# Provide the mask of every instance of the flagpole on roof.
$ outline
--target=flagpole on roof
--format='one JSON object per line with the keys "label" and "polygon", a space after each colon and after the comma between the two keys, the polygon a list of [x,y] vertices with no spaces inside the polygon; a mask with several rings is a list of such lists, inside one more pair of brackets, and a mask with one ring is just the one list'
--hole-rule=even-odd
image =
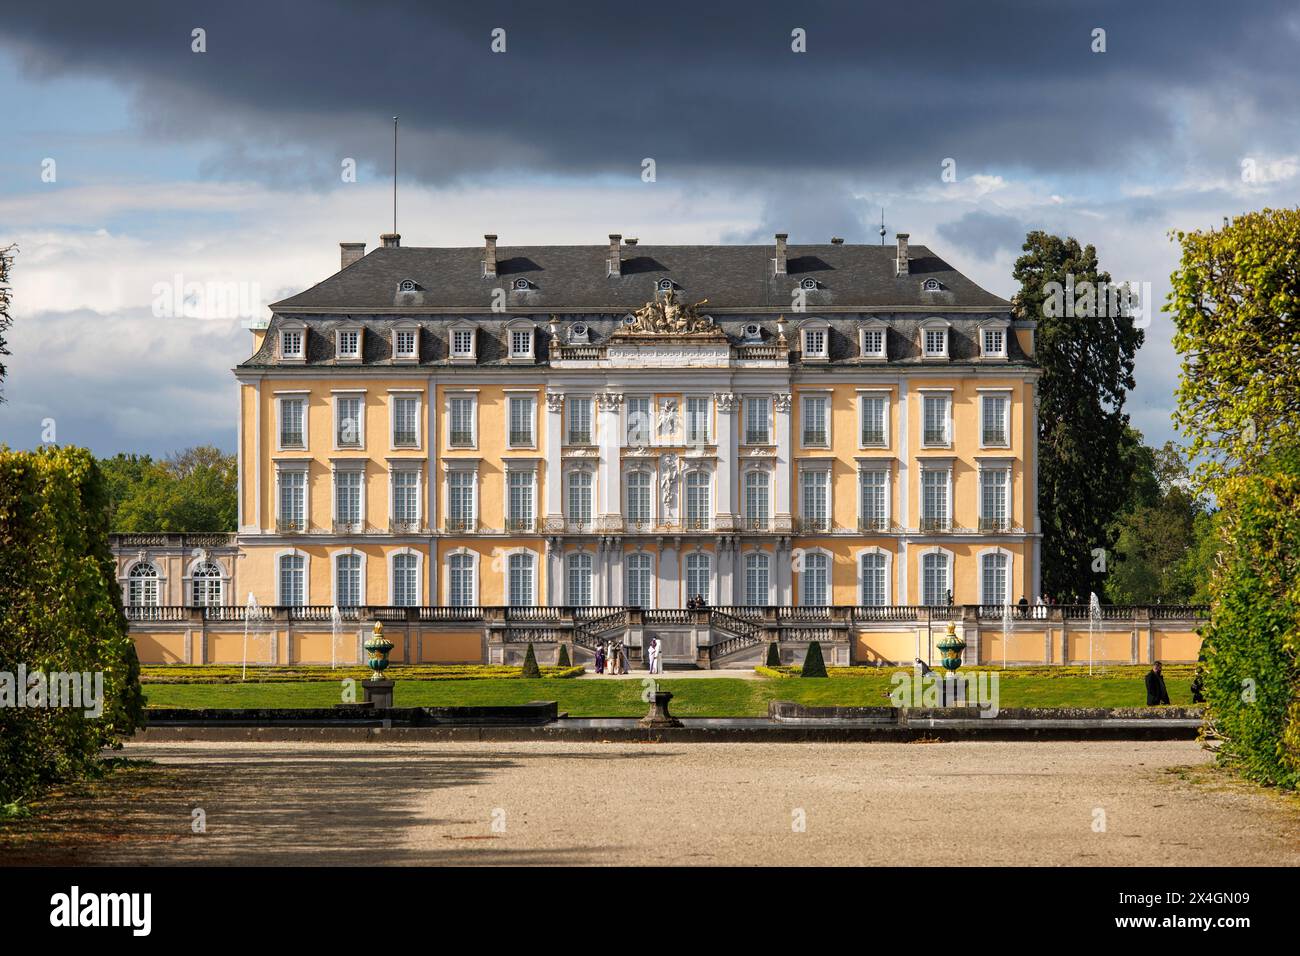
{"label": "flagpole on roof", "polygon": [[393,133],[393,234],[397,234],[397,161],[398,139],[398,117],[394,115],[393,120],[394,127]]}

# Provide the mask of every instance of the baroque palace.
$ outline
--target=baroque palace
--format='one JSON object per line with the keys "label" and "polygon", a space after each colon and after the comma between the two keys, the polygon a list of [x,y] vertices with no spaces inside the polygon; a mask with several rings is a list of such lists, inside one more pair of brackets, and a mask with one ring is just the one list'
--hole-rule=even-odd
{"label": "baroque palace", "polygon": [[[391,233],[368,255],[362,243],[342,243],[339,272],[272,307],[269,320],[252,323],[252,355],[234,370],[239,396],[239,529],[231,539],[120,535],[117,544],[124,596],[136,620],[154,622],[142,659],[230,660],[219,644],[253,619],[265,661],[328,661],[338,656],[338,621],[387,620],[403,626],[394,660],[517,660],[525,640],[545,649],[567,643],[578,656],[606,631],[628,641],[637,659],[646,632],[660,636],[670,662],[750,663],[774,640],[794,660],[811,639],[824,640],[835,664],[927,657],[930,621],[969,618],[968,657],[979,660],[978,621],[1039,591],[1034,322],[1013,320],[1010,303],[983,290],[925,247],[844,244],[790,246],[782,233],[768,246],[645,246],[612,234],[607,246],[499,247],[494,235],[472,248],[409,248]],[[1017,660],[1078,660],[1064,618],[1056,635],[1044,609]],[[1117,660],[1154,655],[1154,629],[1127,620],[1113,637]]]}

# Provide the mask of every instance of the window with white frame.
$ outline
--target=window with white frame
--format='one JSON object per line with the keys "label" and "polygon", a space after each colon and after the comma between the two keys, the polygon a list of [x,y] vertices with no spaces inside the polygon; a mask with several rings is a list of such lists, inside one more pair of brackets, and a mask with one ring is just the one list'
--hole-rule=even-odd
{"label": "window with white frame", "polygon": [[712,587],[711,556],[704,552],[694,552],[687,554],[685,561],[685,596],[687,600],[697,597],[703,598],[706,605],[712,603]]}
{"label": "window with white frame", "polygon": [[447,563],[448,595],[448,605],[454,607],[469,607],[475,604],[475,561],[472,555],[465,553],[456,553],[449,556]]}
{"label": "window with white frame", "polygon": [[592,418],[592,401],[590,397],[570,396],[565,401],[567,424],[566,444],[573,446],[591,445],[593,441]]}
{"label": "window with white frame", "polygon": [[128,577],[128,604],[135,607],[157,607],[160,602],[160,576],[156,567],[150,562],[139,562],[131,568]]}
{"label": "window with white frame", "polygon": [[922,445],[927,446],[947,447],[951,440],[950,416],[951,410],[951,397],[945,394],[925,394],[923,398],[923,424]]}
{"label": "window with white frame", "polygon": [[882,394],[864,394],[859,397],[860,413],[860,444],[864,447],[884,447],[887,443],[887,420],[888,398]]}
{"label": "window with white frame", "polygon": [[693,470],[686,475],[685,483],[686,515],[685,527],[689,529],[708,529],[710,520],[710,474],[701,470]]}
{"label": "window with white frame", "polygon": [[280,448],[285,449],[306,449],[306,397],[279,398],[279,410],[280,420],[279,424]]}
{"label": "window with white frame", "polygon": [[746,471],[744,481],[744,508],[746,529],[760,531],[767,530],[770,518],[770,476],[767,470],[757,468],[752,468]]}
{"label": "window with white frame", "polygon": [[770,399],[766,396],[749,396],[744,399],[745,445],[767,445],[771,443],[770,419]]}
{"label": "window with white frame", "polygon": [[283,468],[278,470],[277,476],[278,488],[278,499],[277,522],[279,529],[283,531],[305,531],[305,515],[307,474],[305,470]]}
{"label": "window with white frame", "polygon": [[1009,485],[1010,472],[1008,468],[981,468],[980,473],[980,529],[988,531],[1004,531],[1009,529],[1008,511]]}
{"label": "window with white frame", "polygon": [[218,607],[223,605],[223,584],[221,568],[215,563],[210,561],[195,564],[191,576],[192,605],[196,607]]}
{"label": "window with white frame", "polygon": [[1002,358],[1006,357],[1006,331],[1001,328],[983,328],[981,332],[981,348],[983,357]]}
{"label": "window with white frame", "polygon": [[449,429],[448,442],[450,447],[457,448],[474,447],[476,443],[476,397],[471,395],[450,396],[449,403]]}
{"label": "window with white frame", "polygon": [[363,398],[357,395],[335,397],[335,436],[337,448],[361,448],[363,441],[363,422],[362,418]]}
{"label": "window with white frame", "polygon": [[475,529],[476,515],[475,501],[476,495],[476,474],[469,470],[452,470],[448,475],[448,498],[447,531],[471,531]]}
{"label": "window with white frame", "polygon": [[921,604],[933,606],[947,606],[950,602],[950,591],[949,566],[947,555],[941,552],[931,552],[922,555],[921,560],[922,582]]}
{"label": "window with white frame", "polygon": [[593,475],[588,469],[576,469],[569,472],[567,479],[568,491],[567,511],[569,524],[577,529],[589,526],[592,520],[593,490]]}
{"label": "window with white frame", "polygon": [[650,397],[639,396],[626,399],[626,432],[628,445],[638,447],[649,443],[652,429],[651,402]]}
{"label": "window with white frame", "polygon": [[862,530],[886,530],[888,522],[888,473],[884,468],[872,467],[864,467],[859,470],[860,509],[859,519]]}
{"label": "window with white frame", "polygon": [[884,554],[877,552],[864,552],[860,558],[860,592],[859,601],[862,606],[885,606],[888,602],[887,558]]}
{"label": "window with white frame", "polygon": [[806,447],[829,447],[829,397],[805,395],[801,401],[801,423],[802,445]]}
{"label": "window with white frame", "polygon": [[532,469],[511,468],[507,474],[507,530],[516,531],[529,531],[533,529],[534,517],[534,492],[535,474]]}
{"label": "window with white frame", "polygon": [[638,470],[629,472],[626,477],[625,492],[626,496],[625,515],[628,524],[634,527],[645,527],[651,523],[651,492],[652,478],[648,472]]}
{"label": "window with white frame", "polygon": [[884,328],[868,328],[860,330],[860,350],[863,358],[886,358],[885,347],[886,340]]}
{"label": "window with white frame", "polygon": [[646,608],[652,607],[653,567],[653,557],[640,551],[627,555],[625,577],[625,601],[628,606]]}
{"label": "window with white frame", "polygon": [[566,559],[566,601],[568,605],[580,607],[592,606],[593,598],[592,584],[593,580],[593,560],[591,555],[585,552],[570,552]]}
{"label": "window with white frame", "polygon": [[394,469],[390,474],[390,486],[392,498],[392,517],[395,531],[412,531],[418,529],[420,513],[420,475],[418,469],[406,467]]}
{"label": "window with white frame", "polygon": [[532,329],[514,329],[509,332],[510,352],[510,358],[517,360],[532,360],[534,356],[534,335]]}
{"label": "window with white frame", "polygon": [[335,525],[341,530],[360,530],[363,522],[362,504],[364,476],[361,470],[348,469],[335,469],[334,478]]}
{"label": "window with white frame", "polygon": [[802,352],[805,359],[825,359],[828,355],[828,330],[824,328],[811,328],[802,330],[803,346]]}
{"label": "window with white frame", "polygon": [[704,397],[688,397],[686,403],[686,444],[691,445],[705,445],[711,443],[711,399]]}
{"label": "window with white frame", "polygon": [[982,603],[988,605],[1006,605],[1011,603],[1008,591],[1008,556],[1003,552],[985,553],[981,558],[981,573]]}
{"label": "window with white frame", "polygon": [[799,581],[799,602],[801,606],[824,606],[830,604],[830,562],[828,556],[820,552],[809,552],[804,555],[802,568]]}
{"label": "window with white frame", "polygon": [[305,360],[305,330],[299,329],[285,329],[280,332],[280,354],[282,359],[291,360]]}
{"label": "window with white frame", "polygon": [[983,394],[981,398],[981,444],[987,447],[1009,447],[1009,419],[1010,399],[1008,395]]}
{"label": "window with white frame", "polygon": [[535,400],[532,396],[512,395],[509,399],[508,443],[511,448],[530,448],[535,446]]}
{"label": "window with white frame", "polygon": [[337,357],[341,359],[360,359],[361,331],[355,330],[340,330],[336,332]]}
{"label": "window with white frame", "polygon": [[947,530],[949,522],[949,473],[946,469],[921,467],[921,531],[934,531]]}
{"label": "window with white frame", "polygon": [[923,330],[923,338],[924,356],[929,357],[948,357],[948,329],[944,327],[930,327]]}
{"label": "window with white frame", "polygon": [[752,552],[745,555],[743,561],[744,585],[744,603],[748,606],[767,606],[770,600],[770,560],[767,552]]}
{"label": "window with white frame", "polygon": [[398,606],[416,606],[419,602],[419,560],[417,555],[409,553],[397,553],[392,560],[392,583],[393,605]]}
{"label": "window with white frame", "polygon": [[830,474],[828,470],[820,468],[809,468],[801,471],[800,477],[801,525],[804,530],[823,531],[829,530],[829,510]]}
{"label": "window with white frame", "polygon": [[535,559],[531,553],[517,552],[509,556],[507,565],[508,581],[508,605],[516,607],[530,606],[535,604]]}
{"label": "window with white frame", "polygon": [[394,357],[401,359],[412,359],[417,357],[418,339],[418,329],[397,329],[394,334]]}
{"label": "window with white frame", "polygon": [[397,395],[392,397],[392,446],[413,448],[419,445],[419,419],[420,399],[413,395]]}
{"label": "window with white frame", "polygon": [[356,554],[340,554],[335,557],[335,605],[340,608],[361,606],[365,603],[362,588],[362,558]]}
{"label": "window with white frame", "polygon": [[283,606],[303,606],[306,602],[306,558],[300,554],[280,555],[278,564],[279,590],[279,604]]}
{"label": "window with white frame", "polygon": [[450,336],[451,356],[453,360],[473,360],[475,356],[475,330],[470,328],[453,329]]}

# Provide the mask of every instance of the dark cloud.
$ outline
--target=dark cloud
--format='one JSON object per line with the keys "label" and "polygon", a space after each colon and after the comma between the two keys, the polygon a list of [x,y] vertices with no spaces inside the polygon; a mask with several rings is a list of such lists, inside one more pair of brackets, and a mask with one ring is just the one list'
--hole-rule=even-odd
{"label": "dark cloud", "polygon": [[984,211],[971,211],[954,221],[937,226],[937,234],[949,243],[982,259],[992,259],[1002,250],[1016,251],[1020,249],[1030,228],[1015,217]]}
{"label": "dark cloud", "polygon": [[[338,159],[352,156],[376,171],[388,170],[390,116],[402,115],[406,174],[428,181],[518,172],[639,177],[642,158],[655,157],[661,180],[723,169],[738,175],[790,168],[870,174],[898,182],[936,181],[940,160],[953,155],[969,171],[1004,163],[1054,173],[1109,168],[1178,134],[1180,96],[1225,108],[1251,103],[1271,117],[1267,137],[1294,143],[1298,127],[1295,99],[1279,95],[1294,84],[1294,7],[1288,3],[1093,3],[1083,6],[1031,2],[892,4],[605,2],[452,5],[374,0],[364,3],[287,0],[195,5],[155,0],[125,4],[53,2],[10,6],[5,17],[5,41],[17,47],[32,74],[108,76],[130,87],[142,122],[158,137],[211,143],[210,175],[294,182],[337,181]],[[1089,51],[1094,27],[1107,29],[1107,53]],[[791,30],[806,29],[808,53],[791,53]],[[190,32],[206,29],[208,53],[190,52]],[[507,53],[490,52],[490,33],[505,28]]]}

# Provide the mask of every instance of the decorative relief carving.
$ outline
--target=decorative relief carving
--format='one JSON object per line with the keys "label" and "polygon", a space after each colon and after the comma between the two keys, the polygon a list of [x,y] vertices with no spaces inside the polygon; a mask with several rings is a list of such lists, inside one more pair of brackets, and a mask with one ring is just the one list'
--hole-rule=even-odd
{"label": "decorative relief carving", "polygon": [[715,393],[713,397],[719,411],[725,413],[730,413],[734,408],[736,404],[736,396],[732,393]]}
{"label": "decorative relief carving", "polygon": [[791,393],[778,393],[773,396],[774,407],[777,412],[785,413],[790,411],[792,399]]}
{"label": "decorative relief carving", "polygon": [[597,399],[600,410],[607,411],[616,410],[622,406],[624,398],[623,394],[619,393],[604,393],[599,395]]}
{"label": "decorative relief carving", "polygon": [[645,335],[718,335],[720,331],[709,316],[698,314],[698,308],[708,302],[707,298],[692,304],[678,302],[674,291],[670,289],[631,313],[620,332]]}
{"label": "decorative relief carving", "polygon": [[556,413],[563,411],[565,397],[563,393],[551,392],[546,392],[546,402],[548,411]]}

